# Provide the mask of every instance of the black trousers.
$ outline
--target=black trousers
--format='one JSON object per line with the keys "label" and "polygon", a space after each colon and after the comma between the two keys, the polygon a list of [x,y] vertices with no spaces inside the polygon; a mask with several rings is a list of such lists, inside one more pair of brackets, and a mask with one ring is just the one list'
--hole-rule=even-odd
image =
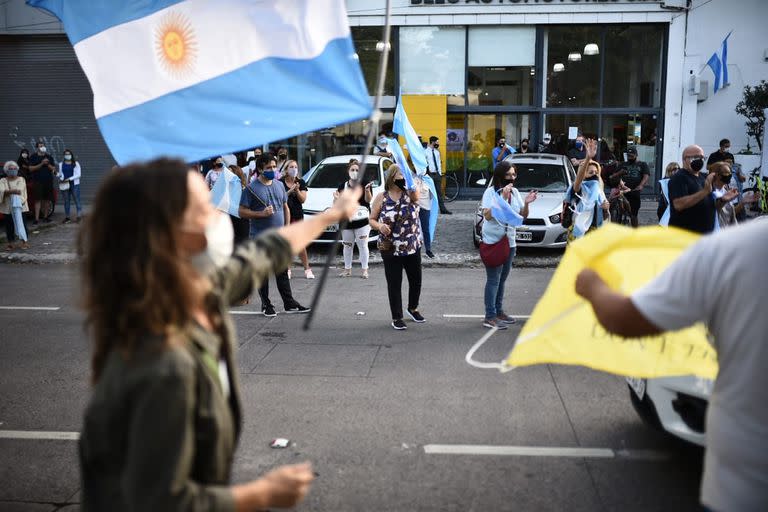
{"label": "black trousers", "polygon": [[[297,305],[297,301],[293,298],[290,284],[290,280],[288,277],[288,272],[287,270],[282,273],[275,276],[277,287],[283,302],[284,307],[286,310]],[[269,279],[266,279],[258,291],[262,304],[262,308],[272,304],[269,298]]]}
{"label": "black trousers", "polygon": [[15,225],[13,219],[12,213],[4,214],[3,222],[4,224],[7,240],[8,243],[12,243],[16,241],[17,237],[15,229]]}
{"label": "black trousers", "polygon": [[628,201],[630,205],[631,209],[631,217],[637,217],[641,206],[641,200],[640,191],[633,190],[625,193],[624,196]]}
{"label": "black trousers", "polygon": [[444,196],[442,188],[442,176],[436,173],[430,173],[430,177],[433,179],[437,193],[440,212],[444,214],[447,210],[445,206],[444,200]]}
{"label": "black trousers", "polygon": [[421,252],[419,251],[411,255],[405,256],[382,255],[387,283],[389,303],[393,320],[403,318],[401,287],[402,289],[402,275],[404,269],[408,280],[409,287],[408,302],[408,309],[413,310],[418,308],[420,296],[422,279]]}

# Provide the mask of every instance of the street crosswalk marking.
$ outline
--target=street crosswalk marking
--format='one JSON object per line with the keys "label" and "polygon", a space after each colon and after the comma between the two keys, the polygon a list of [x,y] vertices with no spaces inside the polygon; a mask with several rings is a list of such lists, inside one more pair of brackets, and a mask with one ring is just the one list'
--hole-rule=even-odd
{"label": "street crosswalk marking", "polygon": [[570,447],[524,446],[468,445],[428,444],[423,447],[425,454],[454,455],[512,456],[533,457],[589,458],[607,459],[658,460],[663,460],[669,458],[669,454],[661,451],[651,450],[615,450],[608,448]]}
{"label": "street crosswalk marking", "polygon": [[[483,319],[485,315],[479,314],[442,314],[443,318],[462,318]],[[521,319],[525,320],[530,318],[530,315],[509,315],[516,319]]]}
{"label": "street crosswalk marking", "polygon": [[44,431],[26,431],[0,430],[0,439],[42,440],[68,440],[75,441],[79,440],[80,434],[79,432],[66,432]]}
{"label": "street crosswalk marking", "polygon": [[8,310],[31,311],[59,311],[61,308],[57,306],[55,307],[31,306],[0,306],[0,310]]}

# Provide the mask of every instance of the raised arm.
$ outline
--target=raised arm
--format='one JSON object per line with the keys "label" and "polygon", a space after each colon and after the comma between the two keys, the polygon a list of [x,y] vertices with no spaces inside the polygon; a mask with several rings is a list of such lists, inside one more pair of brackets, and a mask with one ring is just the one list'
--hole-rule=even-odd
{"label": "raised arm", "polygon": [[581,185],[586,177],[586,173],[589,165],[596,155],[597,149],[597,142],[593,139],[588,139],[585,141],[586,151],[586,155],[584,160],[580,163],[575,181],[573,187],[573,191],[576,193],[581,193]]}
{"label": "raised arm", "polygon": [[[672,203],[676,211],[681,211],[690,208],[706,198],[712,193],[712,183],[715,177],[715,173],[710,173],[706,178],[704,187],[700,190],[692,194],[678,197],[671,197]],[[670,196],[673,196],[673,192],[670,188]]]}

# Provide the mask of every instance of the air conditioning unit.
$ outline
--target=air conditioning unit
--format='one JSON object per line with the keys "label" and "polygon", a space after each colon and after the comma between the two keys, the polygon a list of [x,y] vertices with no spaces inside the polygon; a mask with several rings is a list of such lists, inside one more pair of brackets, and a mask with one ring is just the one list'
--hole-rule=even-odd
{"label": "air conditioning unit", "polygon": [[707,80],[700,80],[700,89],[697,95],[697,102],[700,103],[708,99],[709,84]]}

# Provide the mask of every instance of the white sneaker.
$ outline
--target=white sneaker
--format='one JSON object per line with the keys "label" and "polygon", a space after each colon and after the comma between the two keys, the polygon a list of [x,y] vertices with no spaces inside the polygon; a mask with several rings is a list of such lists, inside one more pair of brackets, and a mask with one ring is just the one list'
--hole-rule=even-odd
{"label": "white sneaker", "polygon": [[305,275],[306,279],[315,279],[315,277],[311,269],[306,269],[305,271]]}

